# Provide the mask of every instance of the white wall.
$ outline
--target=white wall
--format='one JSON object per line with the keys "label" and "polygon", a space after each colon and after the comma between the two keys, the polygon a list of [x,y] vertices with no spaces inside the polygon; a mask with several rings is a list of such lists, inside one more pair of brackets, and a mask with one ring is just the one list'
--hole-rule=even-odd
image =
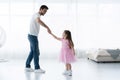
{"label": "white wall", "polygon": [[[1,57],[12,57],[10,58],[17,57],[23,57],[25,58],[29,51],[29,43],[27,39],[27,35],[29,27],[31,17],[34,12],[37,12],[41,4],[45,4],[48,5],[49,9],[46,15],[40,18],[47,24],[56,35],[61,37],[62,33],[64,29],[68,29],[71,30],[73,39],[75,45],[75,49],[79,49],[100,48],[119,48],[120,46],[120,40],[119,36],[120,32],[119,33],[120,19],[120,1],[118,0],[67,0],[42,0],[44,1],[38,0],[1,0],[0,3],[0,26],[5,29],[6,35],[6,42],[4,46],[0,48],[0,53]],[[50,36],[45,29],[41,27],[40,35],[39,36],[41,56],[45,56],[50,57],[51,55],[56,57],[59,53],[61,47],[61,43]]]}

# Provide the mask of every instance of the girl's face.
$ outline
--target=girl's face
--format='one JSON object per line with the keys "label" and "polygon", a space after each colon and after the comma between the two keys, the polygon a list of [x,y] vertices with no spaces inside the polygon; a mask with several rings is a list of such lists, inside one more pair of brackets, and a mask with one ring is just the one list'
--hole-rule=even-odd
{"label": "girl's face", "polygon": [[62,35],[63,39],[66,39],[66,35],[64,31]]}

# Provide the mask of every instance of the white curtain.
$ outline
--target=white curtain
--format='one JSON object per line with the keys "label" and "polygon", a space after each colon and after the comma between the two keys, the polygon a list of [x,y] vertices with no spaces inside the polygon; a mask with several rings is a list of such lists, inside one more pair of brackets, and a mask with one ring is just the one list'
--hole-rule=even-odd
{"label": "white curtain", "polygon": [[[53,33],[60,37],[62,36],[62,34],[63,30],[68,29],[72,32],[72,37],[75,45],[75,49],[78,51],[82,49],[97,48],[119,48],[120,46],[120,39],[119,37],[120,31],[119,25],[120,27],[120,1],[118,0],[1,0],[0,3],[0,26],[5,30],[6,34],[6,41],[4,45],[5,46],[0,47],[0,56],[3,57],[9,57],[11,58],[16,57],[25,58],[27,54],[28,56],[29,50],[29,43],[27,39],[27,36],[29,28],[30,20],[33,13],[37,12],[40,6],[40,5],[45,4],[49,7],[49,9],[45,16],[41,17],[42,20],[49,26]],[[41,56],[45,57],[56,56],[58,55],[61,47],[61,42],[58,41],[53,38],[47,32],[42,26],[40,30],[39,40]]]}

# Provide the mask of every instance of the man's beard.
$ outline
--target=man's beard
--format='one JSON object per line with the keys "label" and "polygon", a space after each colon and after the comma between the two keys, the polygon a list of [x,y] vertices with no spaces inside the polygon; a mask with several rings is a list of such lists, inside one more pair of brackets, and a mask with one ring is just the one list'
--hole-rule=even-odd
{"label": "man's beard", "polygon": [[43,15],[45,14],[41,13],[42,16],[45,16]]}

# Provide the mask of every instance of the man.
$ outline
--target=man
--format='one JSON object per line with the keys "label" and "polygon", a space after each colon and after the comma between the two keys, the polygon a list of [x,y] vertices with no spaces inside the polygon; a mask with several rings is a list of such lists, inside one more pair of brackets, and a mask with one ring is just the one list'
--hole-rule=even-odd
{"label": "man", "polygon": [[[47,29],[48,33],[51,33],[51,31],[47,25],[40,19],[40,16],[44,16],[48,9],[49,8],[45,5],[42,5],[39,10],[39,12],[38,12],[32,16],[31,22],[30,25],[30,30],[28,35],[28,39],[30,43],[30,52],[26,61],[26,69],[24,70],[32,72],[30,71],[33,71],[43,73],[45,73],[45,71],[41,69],[40,65],[39,64],[39,54],[40,56],[39,49],[38,36],[40,28],[40,25],[45,28]],[[35,70],[32,69],[30,64],[31,64],[32,59],[34,59],[34,64]]]}

